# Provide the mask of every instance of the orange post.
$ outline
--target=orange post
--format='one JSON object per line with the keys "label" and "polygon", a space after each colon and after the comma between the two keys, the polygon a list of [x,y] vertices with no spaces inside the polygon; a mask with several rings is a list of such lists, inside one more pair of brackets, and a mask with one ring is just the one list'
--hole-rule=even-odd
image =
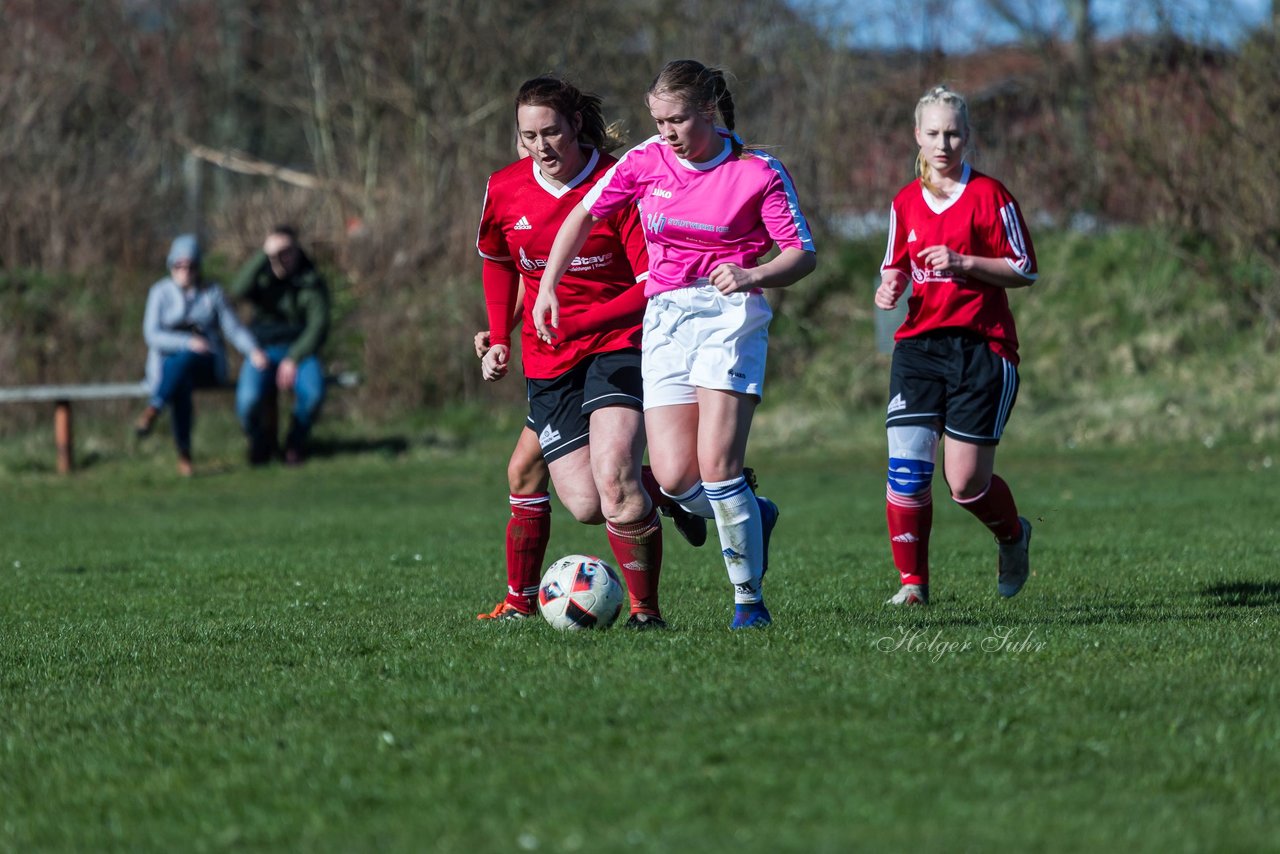
{"label": "orange post", "polygon": [[55,442],[57,453],[57,469],[60,474],[70,474],[74,467],[74,446],[72,412],[70,400],[56,400],[54,422]]}

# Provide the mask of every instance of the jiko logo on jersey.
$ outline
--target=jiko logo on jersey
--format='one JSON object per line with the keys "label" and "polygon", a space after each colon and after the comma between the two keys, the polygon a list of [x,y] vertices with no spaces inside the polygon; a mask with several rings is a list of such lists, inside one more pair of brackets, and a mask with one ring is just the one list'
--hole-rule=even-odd
{"label": "jiko logo on jersey", "polygon": [[652,195],[667,199],[671,199],[673,195],[671,191],[670,191],[655,187],[652,192]]}

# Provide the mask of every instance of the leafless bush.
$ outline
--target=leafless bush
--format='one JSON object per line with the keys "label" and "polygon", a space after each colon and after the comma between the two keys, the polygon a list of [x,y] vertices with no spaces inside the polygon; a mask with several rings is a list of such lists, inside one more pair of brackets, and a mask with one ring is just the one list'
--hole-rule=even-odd
{"label": "leafless bush", "polygon": [[[636,142],[650,133],[642,92],[665,60],[693,55],[731,70],[741,132],[751,143],[771,146],[791,169],[814,221],[886,209],[891,194],[909,179],[914,149],[909,129],[914,99],[931,83],[949,79],[972,96],[982,166],[1008,182],[1031,213],[1069,214],[1101,186],[1099,214],[1115,218],[1156,219],[1222,236],[1236,250],[1280,263],[1276,244],[1275,161],[1264,156],[1275,120],[1276,50],[1259,41],[1228,62],[1203,56],[1162,69],[1147,54],[1099,49],[1089,83],[1098,92],[1092,150],[1083,152],[1071,129],[1075,105],[1064,98],[1083,73],[1070,47],[1051,43],[952,57],[931,51],[850,51],[821,3],[563,0],[252,0],[86,3],[71,0],[0,0],[0,269],[67,271],[64,287],[90,273],[112,307],[133,306],[176,230],[197,229],[228,270],[256,248],[271,223],[293,220],[333,279],[342,317],[329,354],[366,374],[360,404],[376,414],[481,394],[469,340],[484,321],[474,234],[487,175],[513,157],[512,94],[525,77],[560,72],[604,97],[609,118],[622,119]],[[93,360],[63,345],[68,379],[132,374],[139,359],[135,319],[114,316],[95,320]],[[0,336],[0,372],[9,382],[53,377],[49,366],[10,358],[42,332],[7,319]],[[1276,315],[1274,288],[1251,291],[1261,313]],[[49,335],[66,340],[76,337],[55,311]],[[822,302],[805,299],[796,308],[822,316]]]}

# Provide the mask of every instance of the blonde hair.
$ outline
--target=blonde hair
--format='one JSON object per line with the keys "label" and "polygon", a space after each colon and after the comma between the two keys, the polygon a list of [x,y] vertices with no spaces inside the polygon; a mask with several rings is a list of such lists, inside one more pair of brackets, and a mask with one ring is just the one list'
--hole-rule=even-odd
{"label": "blonde hair", "polygon": [[718,112],[731,136],[731,143],[735,154],[741,154],[745,144],[735,132],[735,107],[733,97],[727,86],[724,70],[719,68],[709,67],[695,60],[687,59],[668,62],[655,78],[647,91],[647,95],[670,95],[679,98],[696,111],[714,114]]}
{"label": "blonde hair", "polygon": [[[924,107],[940,104],[951,107],[956,113],[960,121],[963,137],[967,141],[970,136],[970,128],[967,102],[964,97],[944,84],[940,84],[932,88],[921,97],[916,105],[914,113],[915,128],[919,129]],[[919,152],[916,159],[915,172],[923,187],[935,195],[943,195],[931,179],[931,168],[923,157],[923,152]]]}

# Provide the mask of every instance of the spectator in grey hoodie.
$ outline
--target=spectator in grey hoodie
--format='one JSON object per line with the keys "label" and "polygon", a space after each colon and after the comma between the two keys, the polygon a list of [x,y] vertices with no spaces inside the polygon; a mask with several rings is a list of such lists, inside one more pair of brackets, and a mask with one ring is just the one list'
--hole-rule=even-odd
{"label": "spectator in grey hoodie", "polygon": [[195,388],[214,387],[229,383],[225,338],[254,365],[260,368],[267,364],[267,358],[252,334],[241,324],[218,285],[201,281],[201,252],[197,236],[185,233],[173,241],[167,259],[169,275],[152,285],[146,305],[143,330],[149,350],[146,366],[146,381],[151,390],[151,399],[134,426],[139,438],[150,434],[161,411],[171,405],[171,420],[178,457],[178,472],[184,476],[192,476],[191,433],[193,418],[192,393]]}

